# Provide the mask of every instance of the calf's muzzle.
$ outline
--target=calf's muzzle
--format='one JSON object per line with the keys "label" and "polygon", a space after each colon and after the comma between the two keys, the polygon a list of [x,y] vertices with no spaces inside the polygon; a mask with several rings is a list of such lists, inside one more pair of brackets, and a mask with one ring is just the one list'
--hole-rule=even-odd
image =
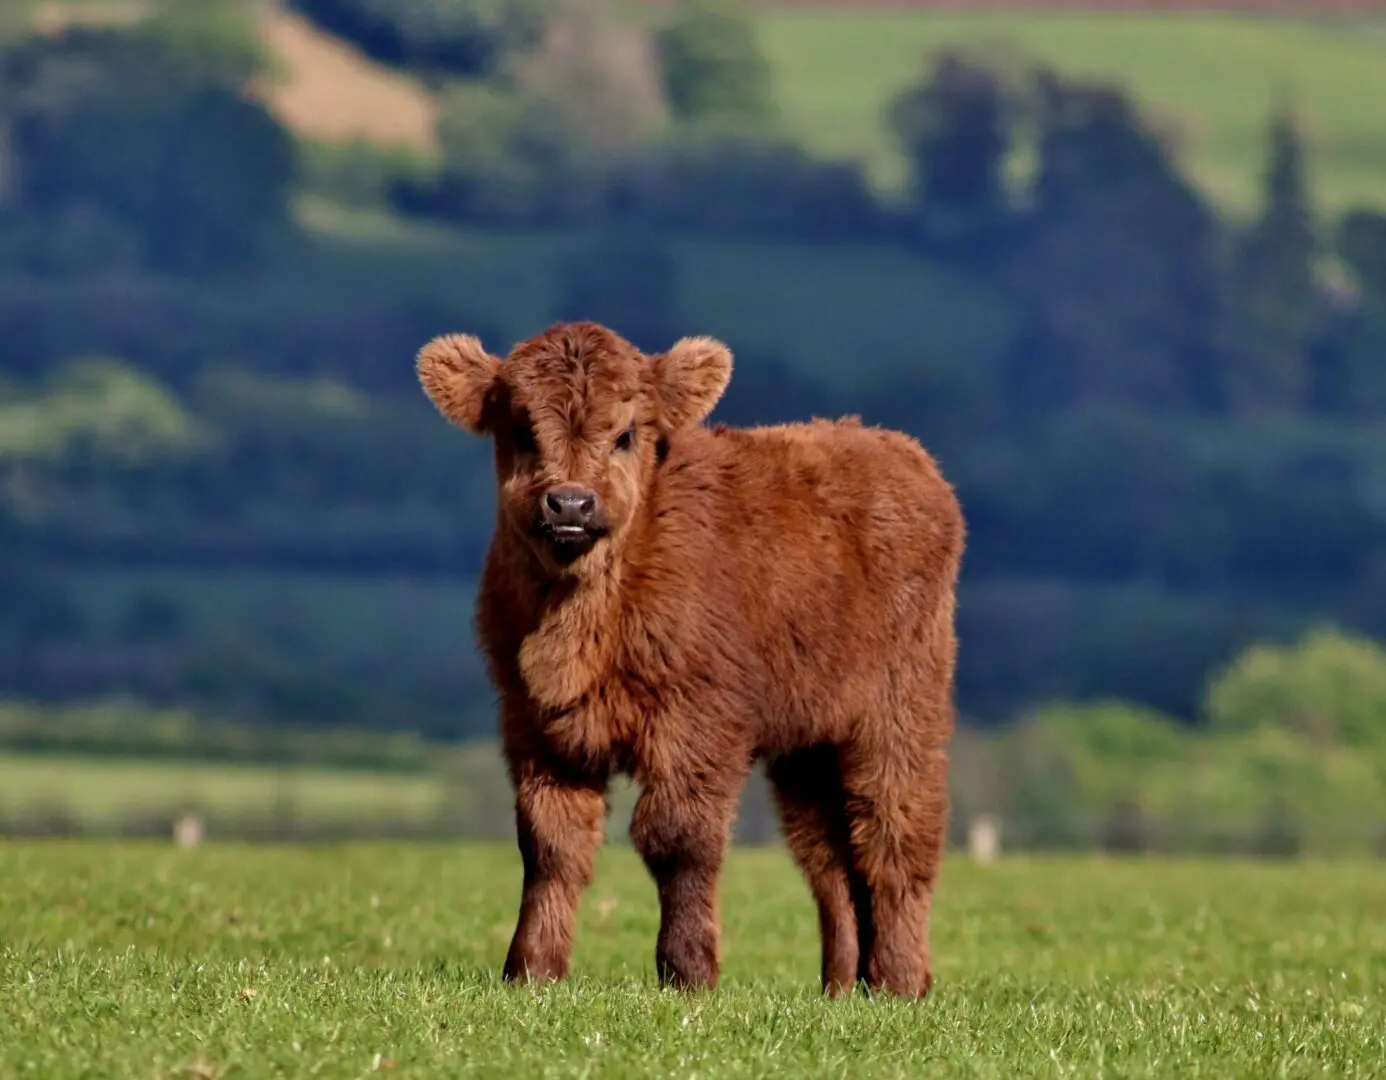
{"label": "calf's muzzle", "polygon": [[584,535],[598,522],[600,511],[600,501],[595,492],[575,484],[561,484],[548,490],[543,497],[541,512],[544,525],[557,537]]}

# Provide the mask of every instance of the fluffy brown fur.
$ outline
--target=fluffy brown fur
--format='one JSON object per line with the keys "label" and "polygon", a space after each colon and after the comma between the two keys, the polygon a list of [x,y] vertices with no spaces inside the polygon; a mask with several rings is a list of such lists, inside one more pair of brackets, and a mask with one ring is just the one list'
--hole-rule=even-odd
{"label": "fluffy brown fur", "polygon": [[[498,517],[478,596],[477,633],[502,700],[501,739],[514,786],[524,881],[518,923],[503,971],[507,979],[562,978],[570,965],[576,909],[603,835],[609,777],[631,773],[642,788],[630,836],[656,882],[662,912],[656,957],[660,981],[682,987],[714,987],[720,963],[718,882],[742,786],[756,759],[765,759],[789,845],[818,902],[824,990],[834,994],[865,984],[919,997],[932,985],[928,923],[946,832],[948,745],[953,726],[955,588],[965,539],[961,507],[931,457],[911,437],[845,420],[736,430],[703,424],[731,378],[731,353],[712,338],[690,338],[651,358],[602,325],[558,324],[517,346],[502,364],[470,336],[438,338],[418,354],[419,379],[440,412],[463,428],[492,437],[499,490]],[[549,502],[555,492],[584,507],[581,528]]]}

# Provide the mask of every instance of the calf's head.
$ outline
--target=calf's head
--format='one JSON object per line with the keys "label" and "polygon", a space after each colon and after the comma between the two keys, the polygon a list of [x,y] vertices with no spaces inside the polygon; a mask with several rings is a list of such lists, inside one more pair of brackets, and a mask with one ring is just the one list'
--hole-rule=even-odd
{"label": "calf's head", "polygon": [[683,338],[665,353],[648,357],[611,330],[592,322],[558,324],[516,346],[505,360],[489,354],[475,336],[454,334],[433,339],[418,353],[417,368],[422,387],[444,417],[468,431],[492,438],[499,496],[499,526],[530,547],[543,570],[552,575],[579,575],[604,563],[602,552],[616,552],[654,482],[665,439],[682,427],[698,423],[710,413],[729,382],[732,360],[726,345],[707,337]]}

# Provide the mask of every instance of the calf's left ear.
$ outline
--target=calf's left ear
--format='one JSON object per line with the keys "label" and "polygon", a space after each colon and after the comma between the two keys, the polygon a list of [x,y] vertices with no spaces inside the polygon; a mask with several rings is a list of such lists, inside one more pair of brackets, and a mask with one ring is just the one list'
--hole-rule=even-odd
{"label": "calf's left ear", "polygon": [[728,385],[732,369],[732,353],[726,345],[712,337],[700,336],[682,338],[666,353],[654,358],[654,364],[665,429],[671,431],[703,420],[710,414]]}
{"label": "calf's left ear", "polygon": [[501,372],[501,362],[484,349],[479,339],[472,335],[450,334],[433,339],[419,351],[416,362],[418,377],[427,396],[447,419],[468,431],[476,434],[484,431],[487,408],[494,396]]}

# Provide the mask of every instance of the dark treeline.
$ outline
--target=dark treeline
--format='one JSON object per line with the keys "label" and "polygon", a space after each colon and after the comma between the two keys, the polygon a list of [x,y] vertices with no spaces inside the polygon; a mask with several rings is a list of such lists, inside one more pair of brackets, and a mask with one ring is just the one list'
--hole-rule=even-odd
{"label": "dark treeline", "polygon": [[[1223,217],[1182,173],[1175,148],[1121,88],[959,49],[926,58],[885,114],[909,168],[904,189],[883,196],[858,162],[820,159],[785,135],[752,24],[714,2],[671,7],[653,28],[625,24],[592,6],[546,2],[435,5],[403,0],[296,0],[300,11],[382,61],[421,75],[439,98],[441,159],[297,142],[253,91],[266,61],[237,3],[200,0],[127,25],[10,36],[0,61],[0,695],[56,700],[118,692],[262,720],[357,723],[451,733],[486,729],[491,700],[470,650],[468,588],[491,524],[488,450],[444,426],[413,384],[412,353],[435,332],[470,329],[498,349],[554,318],[600,318],[651,350],[690,332],[722,333],[737,352],[737,372],[717,418],[740,424],[848,413],[919,434],[957,482],[972,526],[961,616],[963,709],[978,722],[997,722],[1040,700],[1123,696],[1195,722],[1208,673],[1252,640],[1283,637],[1323,618],[1386,635],[1386,466],[1377,436],[1386,407],[1386,215],[1365,208],[1325,222],[1312,205],[1310,159],[1289,104],[1268,114],[1263,199],[1247,221]],[[734,258],[780,257],[783,289],[812,301],[826,287],[857,325],[875,320],[877,283],[842,266],[914,267],[933,284],[899,323],[890,357],[829,357],[862,378],[828,370],[813,339],[743,345],[733,327],[761,331],[760,315],[724,314],[690,248]],[[324,231],[302,207],[389,223],[388,236]],[[749,271],[728,292],[759,298],[777,285]],[[395,580],[415,579],[415,599],[400,599]]]}

